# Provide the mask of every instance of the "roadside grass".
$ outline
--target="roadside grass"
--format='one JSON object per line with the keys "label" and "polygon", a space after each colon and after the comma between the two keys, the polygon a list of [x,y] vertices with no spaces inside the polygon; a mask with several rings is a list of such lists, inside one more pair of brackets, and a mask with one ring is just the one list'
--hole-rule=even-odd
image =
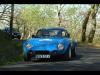
{"label": "roadside grass", "polygon": [[22,53],[21,41],[17,41],[9,39],[5,33],[0,31],[0,65],[12,64],[17,62],[18,61],[22,61],[23,60]]}
{"label": "roadside grass", "polygon": [[85,42],[79,42],[81,41],[77,42],[77,45],[80,47],[93,47],[100,48],[100,44],[95,42],[91,43]]}

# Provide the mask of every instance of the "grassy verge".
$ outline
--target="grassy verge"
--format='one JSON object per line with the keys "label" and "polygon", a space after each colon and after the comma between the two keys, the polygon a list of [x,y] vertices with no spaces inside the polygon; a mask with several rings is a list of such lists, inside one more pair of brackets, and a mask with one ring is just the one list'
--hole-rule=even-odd
{"label": "grassy verge", "polygon": [[82,42],[78,42],[78,46],[81,47],[93,47],[100,48],[100,44],[98,43],[92,42],[94,43]]}
{"label": "grassy verge", "polygon": [[0,35],[3,35],[1,36],[0,37],[0,65],[12,64],[17,62],[18,61],[22,61],[23,60],[22,53],[21,42],[19,41],[12,40],[6,37],[6,34],[0,31]]}

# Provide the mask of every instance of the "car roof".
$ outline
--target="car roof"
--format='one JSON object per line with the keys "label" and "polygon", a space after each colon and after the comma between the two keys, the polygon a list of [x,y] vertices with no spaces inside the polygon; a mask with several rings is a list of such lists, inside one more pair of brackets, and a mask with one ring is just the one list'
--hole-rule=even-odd
{"label": "car roof", "polygon": [[38,30],[66,30],[63,28],[59,27],[55,27],[53,28],[42,28]]}

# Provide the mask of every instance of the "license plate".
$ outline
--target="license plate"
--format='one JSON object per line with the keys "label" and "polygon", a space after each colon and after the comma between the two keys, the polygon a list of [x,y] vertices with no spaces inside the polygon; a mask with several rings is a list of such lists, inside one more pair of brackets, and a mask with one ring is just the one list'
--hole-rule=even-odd
{"label": "license plate", "polygon": [[36,55],[35,58],[50,58],[50,55]]}

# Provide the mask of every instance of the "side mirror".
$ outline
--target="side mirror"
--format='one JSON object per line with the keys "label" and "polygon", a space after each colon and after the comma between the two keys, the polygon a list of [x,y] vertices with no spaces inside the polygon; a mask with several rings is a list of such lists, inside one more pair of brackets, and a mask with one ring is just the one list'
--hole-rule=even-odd
{"label": "side mirror", "polygon": [[65,35],[69,38],[70,38],[70,34],[68,33]]}
{"label": "side mirror", "polygon": [[35,38],[35,35],[32,35],[32,38]]}

